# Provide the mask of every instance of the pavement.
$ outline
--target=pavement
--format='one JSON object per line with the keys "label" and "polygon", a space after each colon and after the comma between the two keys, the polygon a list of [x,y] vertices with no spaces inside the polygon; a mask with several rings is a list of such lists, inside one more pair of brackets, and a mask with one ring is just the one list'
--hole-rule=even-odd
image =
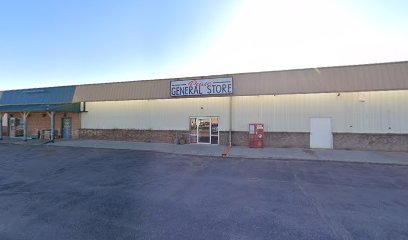
{"label": "pavement", "polygon": [[[372,151],[339,150],[317,149],[278,148],[270,148],[268,147],[256,149],[243,146],[233,146],[226,156],[236,158],[250,158],[265,159],[288,160],[319,161],[329,161],[352,162],[364,163],[408,165],[408,152],[394,152]],[[136,150],[151,151],[167,153],[173,153],[189,155],[208,156],[221,156],[227,147],[222,145],[188,144],[180,145],[176,144],[123,141],[93,140],[70,140],[68,141],[58,141],[50,145],[59,146],[116,149],[123,149]]]}
{"label": "pavement", "polygon": [[47,239],[70,240],[105,240],[117,239],[176,240],[183,239],[205,240],[210,239],[229,240],[292,239],[296,240],[393,239],[408,239],[408,166],[347,163],[343,162],[287,161],[199,156],[122,149],[78,148],[44,145],[0,144],[0,240],[42,240]]}

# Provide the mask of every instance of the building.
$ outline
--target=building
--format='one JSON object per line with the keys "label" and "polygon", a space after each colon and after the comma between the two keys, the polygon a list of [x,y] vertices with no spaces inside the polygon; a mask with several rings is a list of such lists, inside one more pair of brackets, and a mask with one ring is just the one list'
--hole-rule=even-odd
{"label": "building", "polygon": [[248,145],[249,123],[264,123],[265,146],[282,147],[352,149],[398,151],[408,151],[408,62],[387,63],[263,72],[230,74],[225,75],[111,83],[6,91],[0,92],[0,110],[2,118],[3,134],[12,137],[50,138],[54,137],[71,138],[127,140],[156,142]]}

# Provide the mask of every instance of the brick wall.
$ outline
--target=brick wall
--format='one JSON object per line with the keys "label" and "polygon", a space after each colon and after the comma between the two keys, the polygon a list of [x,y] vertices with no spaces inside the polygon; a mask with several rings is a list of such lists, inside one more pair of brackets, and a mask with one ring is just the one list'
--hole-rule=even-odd
{"label": "brick wall", "polygon": [[[44,130],[51,129],[51,118],[45,113],[30,113],[29,117],[27,119],[27,134],[28,136],[35,135],[39,132],[38,131]],[[66,113],[66,117],[71,117],[72,121],[72,137],[74,138],[78,138],[79,134],[78,130],[80,129],[80,114],[78,113]],[[64,117],[64,113],[56,113],[55,116],[55,128],[57,131],[59,137],[61,134],[61,130],[62,118]]]}
{"label": "brick wall", "polygon": [[[270,147],[293,148],[309,148],[309,133],[298,133],[276,132],[265,132],[264,141],[264,145]],[[236,146],[249,146],[249,133],[245,131],[232,131],[232,144]],[[225,131],[226,132],[220,132],[220,144],[225,145],[229,145],[229,132]]]}
{"label": "brick wall", "polygon": [[[79,137],[83,139],[95,139],[118,140],[169,143],[174,143],[176,139],[180,139],[182,143],[189,143],[189,131],[163,130],[143,130],[121,129],[79,129]],[[333,139],[334,149],[372,150],[395,151],[408,151],[408,134],[347,134],[333,133]],[[264,141],[265,147],[292,148],[309,148],[310,144],[310,133],[271,132],[266,132]],[[232,144],[236,146],[249,146],[249,136],[248,132],[242,131],[232,131]],[[219,143],[222,145],[229,145],[229,132],[222,130],[219,134]]]}
{"label": "brick wall", "polygon": [[408,134],[364,134],[342,133],[333,133],[333,145],[335,149],[366,150],[392,151],[408,151]]}
{"label": "brick wall", "polygon": [[[144,130],[122,129],[79,129],[79,138],[84,139],[118,140],[133,141],[151,142],[174,143],[177,137],[183,143],[189,143],[189,131],[163,130]],[[273,133],[267,132],[265,135],[265,146],[278,147],[294,147],[305,148],[309,147],[309,133]],[[248,146],[249,142],[248,132],[240,131],[234,131],[232,134],[232,139],[233,145]],[[219,134],[219,143],[222,145],[229,145],[229,132],[225,131],[221,131]]]}
{"label": "brick wall", "polygon": [[178,138],[181,143],[189,143],[189,131],[165,130],[145,130],[123,129],[79,129],[79,137],[82,139],[90,139],[113,140],[136,141],[147,142],[170,143],[174,143]]}

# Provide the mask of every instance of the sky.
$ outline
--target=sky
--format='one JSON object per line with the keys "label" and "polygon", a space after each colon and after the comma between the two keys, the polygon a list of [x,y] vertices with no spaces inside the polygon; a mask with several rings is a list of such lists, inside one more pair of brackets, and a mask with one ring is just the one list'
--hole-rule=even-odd
{"label": "sky", "polygon": [[387,62],[408,60],[408,1],[402,0],[225,0],[38,0],[0,0],[0,90],[95,83],[211,75],[244,72],[250,72]]}

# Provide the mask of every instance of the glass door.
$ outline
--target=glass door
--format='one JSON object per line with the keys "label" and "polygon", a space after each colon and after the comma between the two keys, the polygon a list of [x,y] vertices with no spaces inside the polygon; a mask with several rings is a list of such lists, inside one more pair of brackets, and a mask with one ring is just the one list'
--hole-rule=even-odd
{"label": "glass door", "polygon": [[190,143],[197,143],[197,137],[198,139],[197,132],[197,118],[190,118]]}
{"label": "glass door", "polygon": [[72,119],[70,118],[62,118],[62,138],[67,139],[71,139],[72,137]]}
{"label": "glass door", "polygon": [[216,144],[219,144],[219,117],[190,117],[190,143]]}
{"label": "glass door", "polygon": [[198,135],[197,143],[203,143],[210,144],[211,142],[211,118],[197,118],[197,137]]}

